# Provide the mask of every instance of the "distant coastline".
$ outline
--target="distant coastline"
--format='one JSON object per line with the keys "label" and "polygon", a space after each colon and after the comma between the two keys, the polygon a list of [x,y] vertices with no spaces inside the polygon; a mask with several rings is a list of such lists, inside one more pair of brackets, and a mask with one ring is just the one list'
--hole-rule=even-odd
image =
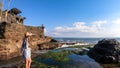
{"label": "distant coastline", "polygon": [[60,37],[54,37],[55,40],[67,42],[67,41],[71,42],[69,41],[73,42],[73,41],[86,43],[96,43],[100,40],[105,39],[115,39],[119,41],[120,43],[120,38],[119,37],[117,38],[109,38],[111,37],[107,38],[72,38],[68,37],[70,38]]}

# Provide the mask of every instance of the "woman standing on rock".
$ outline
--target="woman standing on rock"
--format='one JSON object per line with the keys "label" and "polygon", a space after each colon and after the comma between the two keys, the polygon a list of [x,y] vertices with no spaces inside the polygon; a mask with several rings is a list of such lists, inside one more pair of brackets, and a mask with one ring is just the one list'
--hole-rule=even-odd
{"label": "woman standing on rock", "polygon": [[29,43],[30,35],[31,37],[32,33],[26,32],[25,37],[22,44],[22,49],[21,47],[22,51],[22,54],[25,61],[25,64],[26,68],[30,68],[31,62],[32,62],[31,57],[31,48],[28,46],[30,46]]}

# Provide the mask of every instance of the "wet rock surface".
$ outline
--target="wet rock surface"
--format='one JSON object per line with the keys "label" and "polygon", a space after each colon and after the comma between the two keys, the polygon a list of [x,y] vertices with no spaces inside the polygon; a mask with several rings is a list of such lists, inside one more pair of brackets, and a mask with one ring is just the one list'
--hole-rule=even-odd
{"label": "wet rock surface", "polygon": [[117,40],[113,39],[105,39],[98,41],[98,42],[94,47],[94,48],[89,51],[88,54],[89,56],[99,62],[104,63],[108,63],[119,62],[120,60],[120,44]]}

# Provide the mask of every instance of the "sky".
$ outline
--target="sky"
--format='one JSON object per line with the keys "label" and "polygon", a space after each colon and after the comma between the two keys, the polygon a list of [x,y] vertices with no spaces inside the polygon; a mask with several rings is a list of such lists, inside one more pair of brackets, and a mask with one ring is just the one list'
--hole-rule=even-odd
{"label": "sky", "polygon": [[[26,19],[24,22],[25,25],[36,26],[41,26],[41,24],[44,24],[45,28],[45,35],[55,37],[72,37],[79,38],[96,37],[120,37],[120,0],[12,0],[9,10],[10,9],[15,7],[21,10],[22,12],[20,15],[24,17],[26,17]],[[8,3],[8,0],[4,0],[4,9],[5,9]]]}

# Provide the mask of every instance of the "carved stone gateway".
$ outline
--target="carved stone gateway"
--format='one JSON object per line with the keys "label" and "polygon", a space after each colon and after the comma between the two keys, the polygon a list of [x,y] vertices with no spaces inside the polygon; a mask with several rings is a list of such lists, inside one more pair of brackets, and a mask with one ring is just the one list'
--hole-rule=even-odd
{"label": "carved stone gateway", "polygon": [[91,49],[88,53],[89,56],[99,62],[104,63],[108,63],[119,62],[120,60],[120,44],[117,40],[113,39],[104,39],[102,40],[101,40],[95,45],[93,49]]}

